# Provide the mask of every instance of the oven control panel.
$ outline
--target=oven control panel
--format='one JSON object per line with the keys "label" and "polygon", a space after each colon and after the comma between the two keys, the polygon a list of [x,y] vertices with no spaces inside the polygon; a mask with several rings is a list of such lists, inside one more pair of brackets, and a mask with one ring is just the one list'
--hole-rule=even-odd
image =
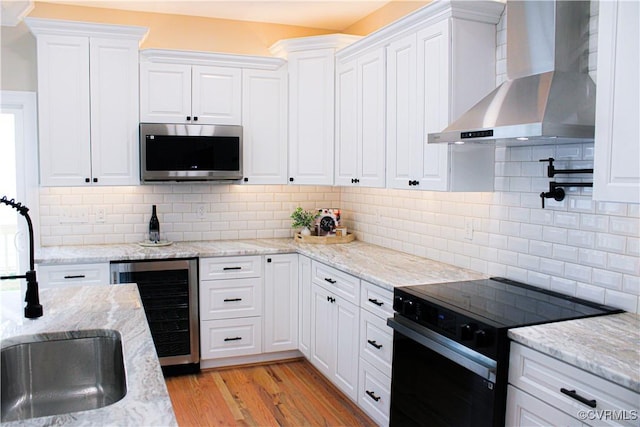
{"label": "oven control panel", "polygon": [[423,326],[439,333],[468,347],[486,355],[494,356],[496,349],[495,328],[485,323],[427,300],[412,295],[396,288],[393,307],[398,314]]}

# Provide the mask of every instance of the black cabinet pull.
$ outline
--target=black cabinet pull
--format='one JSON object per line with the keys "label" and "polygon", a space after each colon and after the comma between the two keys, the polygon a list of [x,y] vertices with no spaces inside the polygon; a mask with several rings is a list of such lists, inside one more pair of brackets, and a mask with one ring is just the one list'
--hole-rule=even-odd
{"label": "black cabinet pull", "polygon": [[225,302],[233,302],[242,301],[242,298],[228,298],[223,300]]}
{"label": "black cabinet pull", "polygon": [[232,341],[237,341],[242,339],[242,337],[233,337],[229,338],[225,338],[224,340],[225,342]]}
{"label": "black cabinet pull", "polygon": [[374,304],[379,307],[383,305],[384,303],[377,300],[378,299],[373,299],[369,298],[368,301]]}
{"label": "black cabinet pull", "polygon": [[592,408],[596,408],[597,404],[596,400],[594,399],[589,400],[589,399],[583,397],[578,394],[577,394],[576,390],[569,390],[561,387],[560,391],[564,394]]}
{"label": "black cabinet pull", "polygon": [[244,182],[248,182],[249,180],[249,178],[248,177],[244,177],[243,180]]}
{"label": "black cabinet pull", "polygon": [[93,182],[96,183],[98,182],[98,178],[93,178]]}
{"label": "black cabinet pull", "polygon": [[85,182],[88,183],[90,182],[90,178],[85,178]]}
{"label": "black cabinet pull", "polygon": [[191,121],[191,116],[187,116],[186,119],[187,121]]}
{"label": "black cabinet pull", "polygon": [[63,279],[71,279],[84,278],[87,276],[83,275],[67,275],[63,277],[65,278]]}
{"label": "black cabinet pull", "polygon": [[292,177],[290,177],[289,180],[290,182],[294,182],[294,178]]}
{"label": "black cabinet pull", "polygon": [[223,271],[236,270],[240,270],[243,268],[241,267],[225,267],[224,266]]}
{"label": "black cabinet pull", "polygon": [[327,297],[327,301],[333,303],[336,301],[334,297],[328,296]]}
{"label": "black cabinet pull", "polygon": [[271,258],[267,258],[267,263],[271,263],[272,261],[272,259]]}
{"label": "black cabinet pull", "polygon": [[366,389],[366,394],[375,401],[378,402],[381,398],[380,396],[376,396],[374,392],[367,390]]}
{"label": "black cabinet pull", "polygon": [[384,345],[379,344],[374,340],[367,340],[368,343],[377,349],[381,349],[383,346]]}
{"label": "black cabinet pull", "polygon": [[329,278],[324,278],[324,280],[331,284],[335,284],[336,282],[336,280]]}
{"label": "black cabinet pull", "polygon": [[194,116],[193,119],[193,121],[198,121],[198,117],[196,116]]}

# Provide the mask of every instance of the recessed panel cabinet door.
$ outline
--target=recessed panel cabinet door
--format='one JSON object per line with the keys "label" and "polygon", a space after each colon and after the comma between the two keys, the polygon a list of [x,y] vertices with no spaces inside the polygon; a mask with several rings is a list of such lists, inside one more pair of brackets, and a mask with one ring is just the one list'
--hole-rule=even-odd
{"label": "recessed panel cabinet door", "polygon": [[138,41],[90,38],[90,52],[91,74],[90,78],[91,96],[91,160],[93,180],[102,185],[135,185],[139,183],[138,116]]}
{"label": "recessed panel cabinet door", "polygon": [[298,348],[298,254],[279,254],[277,255],[266,256],[264,290],[264,325],[263,352],[294,350]]}
{"label": "recessed panel cabinet door", "polygon": [[248,184],[286,184],[287,178],[288,157],[287,120],[287,84],[286,65],[278,70],[255,70],[247,69],[243,70],[243,89],[242,112],[243,134],[243,159],[244,181]]}
{"label": "recessed panel cabinet door", "polygon": [[638,23],[640,22],[640,4],[636,1],[608,1],[600,3],[598,41],[597,85],[593,196],[594,200],[621,202],[640,203],[640,122],[638,118],[640,114],[640,54],[640,32]]}
{"label": "recessed panel cabinet door", "polygon": [[140,121],[155,123],[190,123],[186,118],[191,116],[191,65],[147,63],[142,62],[140,66]]}
{"label": "recessed panel cabinet door", "polygon": [[357,60],[353,60],[345,62],[341,62],[336,65],[336,145],[335,172],[335,185],[354,185],[355,178],[359,176],[358,167],[359,146],[358,117],[358,99]]}
{"label": "recessed panel cabinet door", "polygon": [[85,185],[85,179],[91,177],[89,65],[89,39],[85,37],[43,35],[38,37],[37,47],[38,65],[38,86],[40,182],[43,186]]}
{"label": "recessed panel cabinet door", "polygon": [[333,185],[334,143],[334,78],[335,68],[334,49],[317,49],[312,51],[291,53],[288,58],[290,82],[289,87],[290,112],[289,119],[289,136],[290,140],[289,163],[290,181],[294,184]]}
{"label": "recessed panel cabinet door", "polygon": [[192,66],[192,114],[194,123],[211,124],[241,125],[242,80],[242,72],[240,68],[204,66]]}
{"label": "recessed panel cabinet door", "polygon": [[326,376],[332,380],[334,376],[333,371],[335,364],[335,353],[336,349],[335,330],[335,321],[334,308],[330,300],[329,292],[314,283],[312,289],[311,314],[311,353],[310,362]]}

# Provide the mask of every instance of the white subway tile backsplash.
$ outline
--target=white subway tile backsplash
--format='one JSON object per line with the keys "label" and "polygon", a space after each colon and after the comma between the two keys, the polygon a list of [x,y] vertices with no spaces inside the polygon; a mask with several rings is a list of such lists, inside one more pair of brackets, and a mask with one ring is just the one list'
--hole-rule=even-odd
{"label": "white subway tile backsplash", "polygon": [[605,304],[620,308],[627,311],[637,313],[639,308],[638,303],[639,298],[633,295],[621,292],[610,290],[605,290]]}
{"label": "white subway tile backsplash", "polygon": [[625,252],[626,242],[626,238],[623,236],[612,235],[612,234],[597,233],[596,236],[595,248],[600,250],[622,254]]}
{"label": "white subway tile backsplash", "polygon": [[578,261],[578,248],[572,246],[557,244],[553,244],[553,258],[555,259],[574,262]]}
{"label": "white subway tile backsplash", "polygon": [[608,256],[608,262],[607,264],[609,269],[632,275],[640,275],[640,258],[633,256],[629,256],[609,253]]}

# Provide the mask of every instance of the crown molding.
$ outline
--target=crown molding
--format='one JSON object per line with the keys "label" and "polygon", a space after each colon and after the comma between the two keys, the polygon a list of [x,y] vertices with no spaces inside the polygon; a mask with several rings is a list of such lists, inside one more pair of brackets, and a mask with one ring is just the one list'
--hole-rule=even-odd
{"label": "crown molding", "polygon": [[148,27],[105,24],[73,21],[37,18],[24,18],[25,23],[35,36],[46,35],[63,35],[93,37],[102,37],[122,39],[132,39],[141,42],[146,36],[148,32]]}
{"label": "crown molding", "polygon": [[505,7],[505,2],[498,0],[437,0],[368,35],[361,40],[341,49],[336,53],[336,57],[344,60],[357,53],[384,45],[407,34],[415,32],[419,29],[452,17],[462,19],[495,25],[499,22]]}
{"label": "crown molding", "polygon": [[189,51],[162,49],[146,49],[140,51],[140,62],[167,63],[191,65],[218,66],[258,69],[269,70],[276,70],[283,66],[286,62],[284,59],[261,56],[257,56],[196,51]]}
{"label": "crown molding", "polygon": [[288,39],[281,40],[273,44],[269,49],[272,55],[282,58],[286,58],[291,52],[319,49],[331,48],[337,50],[341,49],[363,38],[362,36],[358,36],[346,34],[330,34],[326,35],[314,36]]}
{"label": "crown molding", "polygon": [[12,1],[4,1],[0,2],[0,8],[1,26],[7,26],[14,27],[20,23],[34,8],[34,2],[30,0],[25,1],[21,0],[14,0]]}

